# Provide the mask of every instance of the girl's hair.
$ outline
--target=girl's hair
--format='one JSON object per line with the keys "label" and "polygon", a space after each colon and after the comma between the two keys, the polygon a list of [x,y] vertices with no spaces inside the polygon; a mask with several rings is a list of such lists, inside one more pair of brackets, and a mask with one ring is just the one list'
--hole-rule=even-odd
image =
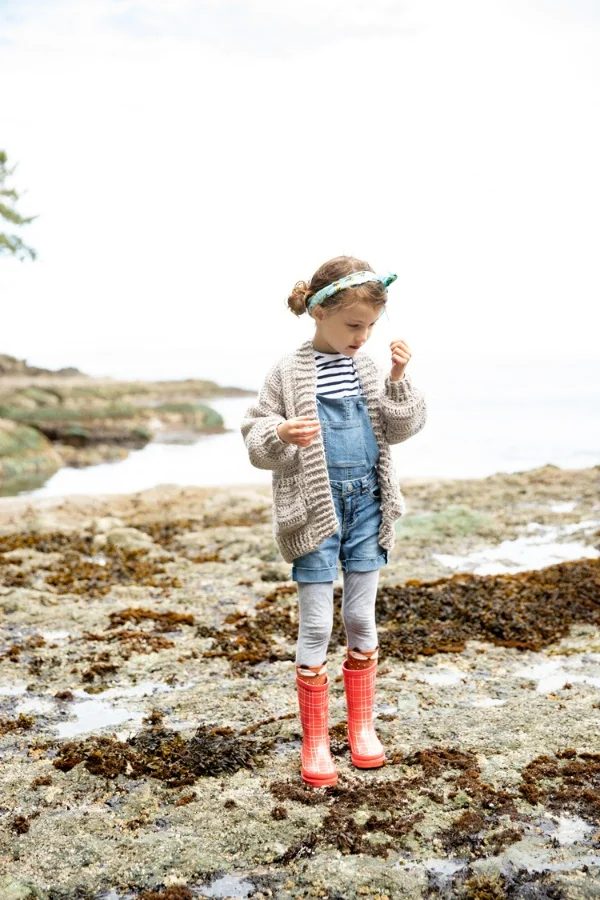
{"label": "girl's hair", "polygon": [[[287,305],[296,316],[300,316],[307,311],[307,303],[311,296],[327,285],[346,275],[359,271],[375,271],[368,263],[351,256],[339,256],[329,260],[319,267],[308,283],[301,281],[297,282],[287,300]],[[326,298],[320,305],[330,314],[343,307],[347,309],[361,302],[369,304],[376,312],[384,309],[387,299],[387,288],[380,282],[367,282],[343,289]]]}

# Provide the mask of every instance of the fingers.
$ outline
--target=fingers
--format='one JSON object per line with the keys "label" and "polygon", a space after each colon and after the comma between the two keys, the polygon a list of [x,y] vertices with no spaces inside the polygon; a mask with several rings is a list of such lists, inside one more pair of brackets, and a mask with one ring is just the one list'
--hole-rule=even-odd
{"label": "fingers", "polygon": [[288,422],[290,429],[290,437],[292,442],[300,446],[306,446],[310,444],[320,429],[320,421],[309,416],[298,416]]}

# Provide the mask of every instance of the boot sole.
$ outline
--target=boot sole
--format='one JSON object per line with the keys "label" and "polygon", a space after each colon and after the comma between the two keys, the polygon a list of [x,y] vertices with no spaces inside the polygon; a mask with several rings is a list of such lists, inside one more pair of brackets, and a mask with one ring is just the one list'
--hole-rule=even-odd
{"label": "boot sole", "polygon": [[373,768],[382,766],[386,762],[385,752],[380,757],[362,757],[351,754],[351,760],[354,765],[359,768]]}
{"label": "boot sole", "polygon": [[301,772],[301,776],[303,781],[311,786],[319,787],[324,786],[329,786],[337,784],[338,780],[338,774],[334,773],[331,775],[322,775],[324,776],[311,775],[302,769]]}

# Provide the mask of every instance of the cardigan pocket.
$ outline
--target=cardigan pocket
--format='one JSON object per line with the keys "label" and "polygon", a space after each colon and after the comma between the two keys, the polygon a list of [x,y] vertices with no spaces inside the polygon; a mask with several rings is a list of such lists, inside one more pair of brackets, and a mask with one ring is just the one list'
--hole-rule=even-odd
{"label": "cardigan pocket", "polygon": [[274,531],[275,535],[288,533],[295,530],[305,524],[308,518],[308,512],[302,491],[302,476],[299,474],[290,476],[280,476],[276,483],[274,491],[274,510],[273,514],[274,520]]}

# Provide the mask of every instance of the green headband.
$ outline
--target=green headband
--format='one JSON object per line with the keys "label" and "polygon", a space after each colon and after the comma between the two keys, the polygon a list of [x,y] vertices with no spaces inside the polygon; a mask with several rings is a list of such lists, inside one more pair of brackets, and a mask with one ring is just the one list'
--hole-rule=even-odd
{"label": "green headband", "polygon": [[321,303],[325,299],[335,293],[348,287],[372,281],[379,281],[386,287],[396,279],[398,275],[391,273],[385,273],[380,275],[369,271],[361,271],[351,273],[327,285],[311,296],[307,304],[307,311],[310,312],[316,305]]}

